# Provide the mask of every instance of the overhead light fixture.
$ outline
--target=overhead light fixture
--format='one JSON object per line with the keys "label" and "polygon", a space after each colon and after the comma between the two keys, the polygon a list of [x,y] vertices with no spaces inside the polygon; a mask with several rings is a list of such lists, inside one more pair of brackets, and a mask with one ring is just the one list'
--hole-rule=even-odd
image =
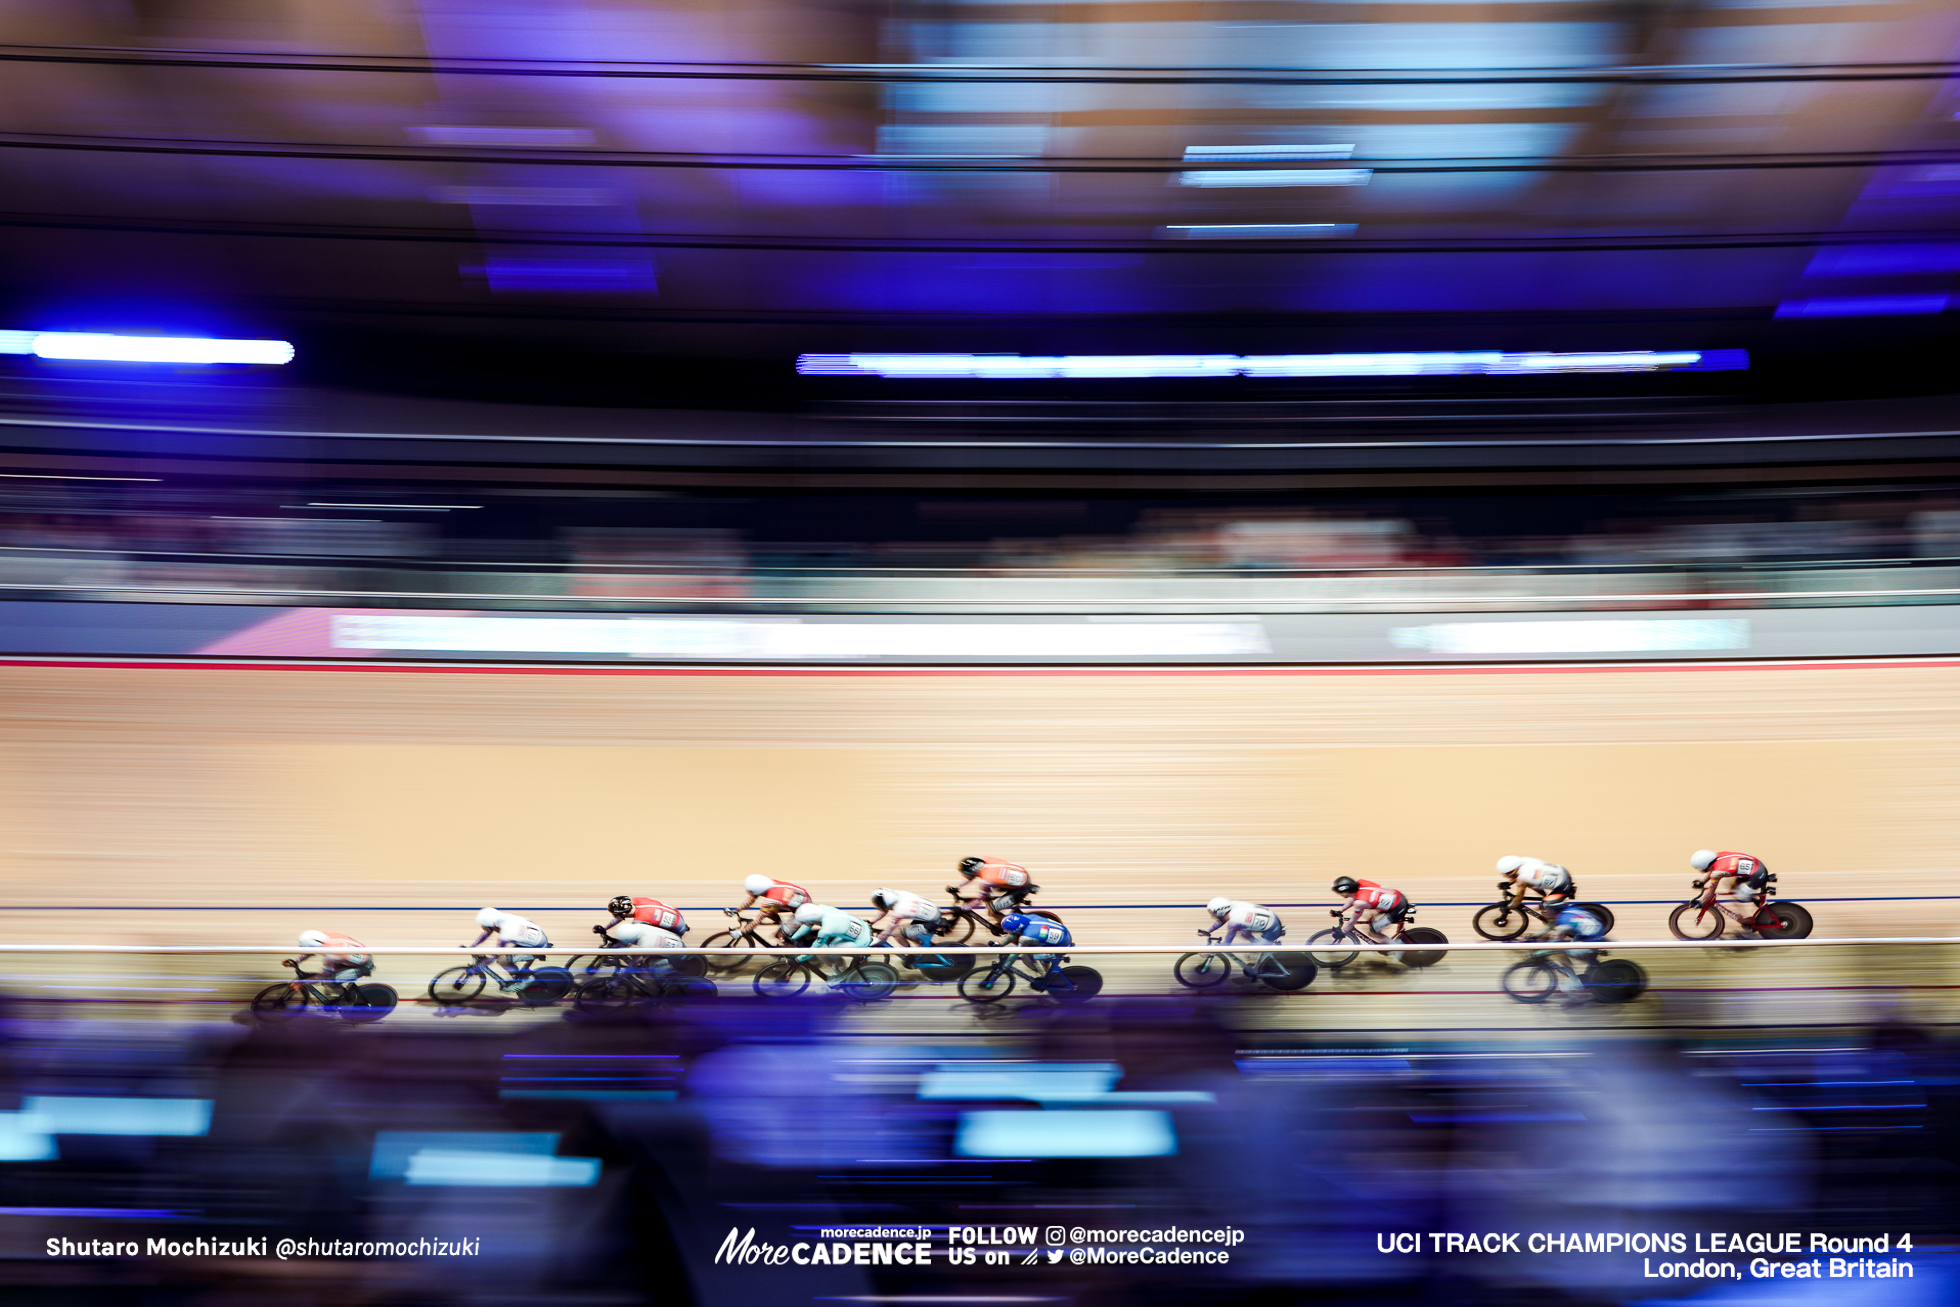
{"label": "overhead light fixture", "polygon": [[1261,223],[1257,224],[1170,224],[1162,229],[1167,237],[1184,239],[1283,239],[1322,238],[1353,235],[1358,228],[1355,223]]}
{"label": "overhead light fixture", "polygon": [[1373,170],[1364,168],[1292,169],[1243,168],[1237,169],[1185,171],[1178,176],[1180,185],[1198,187],[1319,187],[1368,185]]}
{"label": "overhead light fixture", "polygon": [[801,375],[872,376],[899,379],[1034,379],[1248,377],[1252,378],[1457,375],[1543,375],[1553,373],[1609,373],[1672,370],[1745,370],[1748,366],[1748,353],[1740,348],[1702,351],[1528,352],[1433,352],[1244,356],[1224,354],[1202,355],[1025,356],[1005,354],[802,354],[796,366]]}
{"label": "overhead light fixture", "polygon": [[287,341],[188,337],[146,336],[100,333],[0,331],[0,353],[31,355],[51,360],[194,364],[233,364],[282,365],[294,358],[294,347]]}
{"label": "overhead light fixture", "polygon": [[1239,161],[1253,162],[1334,159],[1350,159],[1355,149],[1354,144],[1280,144],[1276,145],[1189,145],[1183,152],[1184,162]]}

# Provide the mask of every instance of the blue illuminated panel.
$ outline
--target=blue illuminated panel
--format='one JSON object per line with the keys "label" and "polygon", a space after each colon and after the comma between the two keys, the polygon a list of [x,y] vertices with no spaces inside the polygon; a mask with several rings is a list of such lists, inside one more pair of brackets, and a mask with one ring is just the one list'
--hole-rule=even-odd
{"label": "blue illuminated panel", "polygon": [[1743,370],[1749,365],[1746,350],[1727,349],[1704,351],[1623,351],[1580,353],[1433,352],[1251,356],[1227,355],[1139,355],[1034,357],[1004,354],[806,354],[798,356],[797,371],[804,375],[937,379],[1081,379],[1085,378],[1308,377],[1454,375],[1539,375],[1559,373],[1608,373],[1669,370]]}

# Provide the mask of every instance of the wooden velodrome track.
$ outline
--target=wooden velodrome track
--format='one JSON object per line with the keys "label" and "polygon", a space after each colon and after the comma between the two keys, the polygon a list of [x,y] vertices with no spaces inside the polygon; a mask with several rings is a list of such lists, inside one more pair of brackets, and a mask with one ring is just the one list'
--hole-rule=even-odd
{"label": "wooden velodrome track", "polygon": [[[1820,934],[1960,934],[1960,899],[1825,902],[1885,894],[1960,895],[1960,663],[1867,663],[1490,669],[1043,671],[452,669],[396,667],[0,665],[0,863],[6,877],[4,942],[276,943],[309,926],[344,930],[372,944],[452,944],[473,934],[464,911],[487,904],[538,916],[559,944],[582,944],[608,896],[644,892],[693,909],[735,902],[745,873],[785,875],[846,906],[886,883],[938,896],[959,856],[979,851],[1027,862],[1051,905],[1193,904],[1219,893],[1282,904],[1331,902],[1326,884],[1343,871],[1403,887],[1420,905],[1488,901],[1496,856],[1518,852],[1566,862],[1589,898],[1677,900],[1687,893],[1689,851],[1704,846],[1757,852],[1779,873],[1786,896],[1812,904]],[[1199,912],[1165,909],[1066,913],[1081,943],[1189,942]],[[1620,939],[1664,938],[1665,905],[1620,907]],[[1469,907],[1429,906],[1421,920],[1467,940]],[[1287,911],[1297,941],[1326,922],[1318,907]],[[696,941],[724,924],[717,913],[694,912]]]}

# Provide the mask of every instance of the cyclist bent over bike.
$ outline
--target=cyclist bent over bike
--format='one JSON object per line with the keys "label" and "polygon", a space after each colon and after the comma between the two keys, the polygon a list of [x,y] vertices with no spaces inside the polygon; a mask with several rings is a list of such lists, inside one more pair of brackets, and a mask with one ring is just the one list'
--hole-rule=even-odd
{"label": "cyclist bent over bike", "polygon": [[1728,890],[1737,901],[1745,904],[1754,902],[1769,883],[1769,869],[1760,859],[1738,852],[1719,852],[1702,848],[1691,855],[1690,864],[1699,872],[1704,873],[1706,882],[1713,885],[1716,898],[1722,892],[1724,880],[1728,881]]}
{"label": "cyclist bent over bike", "polygon": [[653,899],[620,895],[611,900],[607,907],[614,920],[608,925],[593,926],[593,931],[601,937],[605,947],[626,947],[646,949],[680,949],[685,947],[682,937],[689,928],[679,910]]}
{"label": "cyclist bent over bike", "polygon": [[1508,909],[1518,911],[1528,891],[1536,890],[1548,912],[1555,912],[1557,904],[1569,898],[1575,891],[1573,879],[1567,868],[1540,859],[1515,855],[1507,855],[1497,860],[1496,869],[1509,885]]}
{"label": "cyclist bent over bike", "polygon": [[[797,908],[794,917],[796,925],[789,937],[799,943],[807,943],[814,947],[863,947],[873,943],[872,927],[861,918],[830,906],[814,903],[807,903]],[[814,960],[815,955],[805,953],[796,960],[805,963]]]}
{"label": "cyclist bent over bike", "polygon": [[[466,949],[477,949],[493,935],[498,937],[497,947],[501,949],[529,949],[550,948],[551,944],[542,927],[527,918],[486,906],[474,918],[482,932],[473,943],[460,946]],[[509,958],[513,971],[522,977],[535,962],[541,961],[543,955],[516,953]],[[519,982],[520,986],[530,983],[527,978]]]}
{"label": "cyclist bent over bike", "polygon": [[1369,881],[1343,876],[1333,881],[1332,890],[1347,901],[1340,914],[1348,924],[1365,938],[1377,943],[1386,942],[1387,927],[1398,925],[1405,919],[1411,905],[1402,892]]}
{"label": "cyclist bent over bike", "polygon": [[1276,943],[1286,932],[1277,913],[1265,906],[1220,896],[1207,903],[1207,912],[1224,927],[1223,945],[1230,945],[1242,935],[1249,942]]}
{"label": "cyclist bent over bike", "polygon": [[970,856],[961,860],[957,867],[963,879],[954,891],[962,904],[970,909],[977,909],[984,903],[989,916],[998,924],[1003,920],[1003,913],[1019,907],[1023,900],[1036,889],[1028,869],[1021,865],[990,857]]}
{"label": "cyclist bent over bike", "polygon": [[359,941],[338,933],[309,930],[299,933],[298,942],[301,947],[319,951],[319,969],[311,974],[300,968],[316,954],[310,952],[293,959],[291,963],[298,978],[304,980],[317,979],[339,983],[348,983],[368,975],[373,969],[371,956],[359,951],[363,947]]}
{"label": "cyclist bent over bike", "polygon": [[737,913],[753,908],[756,914],[755,921],[759,925],[765,918],[778,929],[779,937],[788,939],[789,929],[782,920],[783,912],[793,913],[813,899],[805,887],[759,874],[751,874],[742,881],[746,898],[736,909]]}
{"label": "cyclist bent over bike", "polygon": [[[1548,925],[1533,940],[1551,942],[1574,941],[1605,941],[1606,926],[1597,916],[1578,905],[1569,903],[1548,912]],[[1579,975],[1579,965],[1592,963],[1598,957],[1595,950],[1554,950],[1547,956],[1558,972],[1558,983],[1569,1004],[1583,1002],[1588,998]]]}
{"label": "cyclist bent over bike", "polygon": [[882,926],[876,941],[882,945],[890,944],[894,935],[903,933],[909,942],[925,945],[933,944],[935,931],[942,915],[940,907],[918,894],[883,887],[873,892],[871,899],[880,912],[869,924],[874,930]]}
{"label": "cyclist bent over bike", "polygon": [[[1002,917],[1001,924],[1005,938],[1000,944],[1005,947],[1009,938],[1017,947],[1058,949],[1069,947],[1072,943],[1071,934],[1063,924],[1052,919],[1036,917],[1018,912],[1011,912]],[[1045,964],[1050,971],[1062,958],[1057,954],[1036,954],[1033,959],[1036,963]]]}

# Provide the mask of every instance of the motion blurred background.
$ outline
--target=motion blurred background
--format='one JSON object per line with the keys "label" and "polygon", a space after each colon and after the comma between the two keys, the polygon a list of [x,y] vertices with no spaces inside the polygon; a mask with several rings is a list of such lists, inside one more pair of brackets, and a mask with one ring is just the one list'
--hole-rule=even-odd
{"label": "motion blurred background", "polygon": [[[689,911],[698,943],[759,871],[854,907],[882,884],[938,895],[970,853],[1026,862],[1081,946],[1189,943],[1215,893],[1277,904],[1297,940],[1322,927],[1338,873],[1400,886],[1457,943],[1506,853],[1564,862],[1630,941],[1659,938],[1702,846],[1763,857],[1828,938],[1954,934],[1960,740],[1960,442],[1951,304],[1960,264],[1959,8],[1910,0],[818,2],[621,0],[0,0],[0,943],[270,945],[317,927],[382,945],[457,946],[490,902],[581,946],[612,895],[652,894]],[[761,1004],[737,978],[714,1001],[628,1013],[424,1003],[428,958],[382,957],[404,1005],[380,1024],[254,1022],[242,1001],[281,973],[274,957],[8,953],[0,998],[0,1279],[25,1302],[447,1302],[1170,1301],[1766,1301],[1597,1260],[1386,1258],[1367,1239],[1382,1229],[1917,1231],[1921,1277],[1887,1304],[1946,1301],[1955,1167],[1949,949],[1809,946],[1649,953],[1652,991],[1626,1006],[1523,1007],[1498,990],[1507,955],[1457,953],[1427,972],[1371,961],[1289,996],[1182,997],[1163,957],[1110,960],[1107,1002],[975,1012],[928,986],[875,1006]],[[1245,1226],[1246,1256],[1213,1276],[956,1270],[743,1278],[711,1259],[731,1221],[778,1243],[833,1222],[983,1223],[1050,1209]],[[214,1266],[46,1258],[43,1239],[160,1236],[481,1237],[491,1255],[459,1269],[376,1259]],[[1053,1145],[1007,1114],[1070,1112]]]}

